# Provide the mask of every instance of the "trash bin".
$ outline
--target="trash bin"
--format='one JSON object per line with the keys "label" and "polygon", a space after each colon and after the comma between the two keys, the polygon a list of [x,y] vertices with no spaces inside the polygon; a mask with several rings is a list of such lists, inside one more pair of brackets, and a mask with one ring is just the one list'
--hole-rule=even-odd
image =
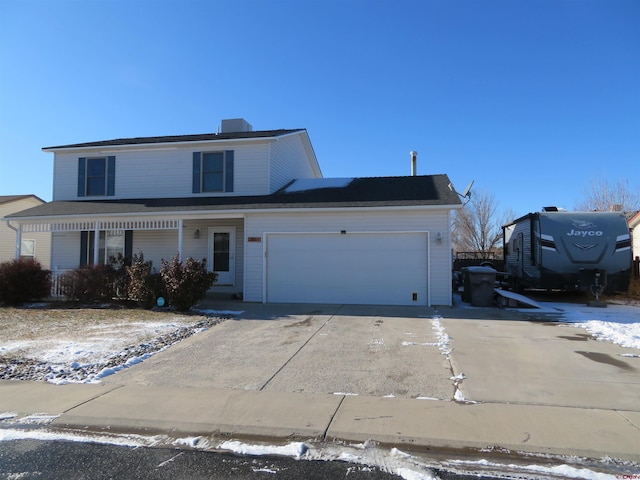
{"label": "trash bin", "polygon": [[470,302],[473,306],[484,307],[488,307],[493,305],[493,299],[494,289],[497,271],[494,268],[477,266],[479,267],[468,267],[468,272],[470,288]]}
{"label": "trash bin", "polygon": [[471,303],[471,288],[469,271],[469,267],[462,267],[461,271],[463,290],[461,297],[462,297],[462,301],[467,303]]}

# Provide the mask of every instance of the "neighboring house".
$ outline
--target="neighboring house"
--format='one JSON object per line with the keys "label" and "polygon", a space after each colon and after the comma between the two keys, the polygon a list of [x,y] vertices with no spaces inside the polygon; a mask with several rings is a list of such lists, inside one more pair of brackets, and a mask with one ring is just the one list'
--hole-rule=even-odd
{"label": "neighboring house", "polygon": [[[20,256],[38,260],[45,269],[50,269],[51,241],[51,234],[47,231],[42,232],[34,231],[23,233],[19,239],[20,243]],[[36,206],[46,203],[36,195],[29,195],[18,195],[0,196],[0,219],[8,215]],[[17,245],[18,238],[16,230],[12,229],[8,223],[0,220],[0,262],[10,261],[16,259]]]}
{"label": "neighboring house", "polygon": [[628,214],[628,224],[632,239],[632,258],[635,259],[640,256],[640,211],[638,211],[633,214]]}
{"label": "neighboring house", "polygon": [[52,232],[52,266],[55,274],[88,263],[103,263],[119,253],[127,257],[140,252],[159,269],[162,259],[169,260],[179,252],[180,258],[206,258],[209,267],[219,274],[214,291],[243,295],[244,301],[414,305],[451,305],[451,231],[452,211],[462,206],[446,175],[364,178],[323,178],[306,129],[254,131],[244,119],[222,120],[221,133],[122,139],[49,147],[42,150],[54,154],[53,202],[8,216],[11,222],[24,232],[45,228]]}

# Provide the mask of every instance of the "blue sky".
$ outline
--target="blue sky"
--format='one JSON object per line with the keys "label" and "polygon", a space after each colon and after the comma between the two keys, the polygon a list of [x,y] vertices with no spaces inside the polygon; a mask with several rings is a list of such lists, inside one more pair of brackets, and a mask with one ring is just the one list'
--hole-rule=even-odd
{"label": "blue sky", "polygon": [[409,175],[409,150],[418,150],[418,174],[447,173],[460,191],[473,179],[477,190],[494,194],[500,207],[521,215],[550,204],[572,209],[593,178],[628,179],[631,189],[640,189],[640,4],[635,0],[485,0],[325,0],[161,1],[133,0],[71,1],[0,0],[0,195],[32,193],[51,201],[53,155],[41,151],[41,147],[114,138],[215,132],[222,118],[245,117],[256,129],[307,128],[325,177]]}

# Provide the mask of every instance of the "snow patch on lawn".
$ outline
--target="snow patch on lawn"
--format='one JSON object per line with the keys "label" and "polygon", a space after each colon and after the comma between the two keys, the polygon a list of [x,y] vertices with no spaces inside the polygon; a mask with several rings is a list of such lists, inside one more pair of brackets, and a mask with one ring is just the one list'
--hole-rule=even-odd
{"label": "snow patch on lawn", "polygon": [[628,348],[640,349],[640,307],[635,306],[610,304],[605,308],[591,307],[585,305],[561,303],[563,304],[553,304],[556,309],[561,311],[563,321],[571,323],[575,327],[583,328],[598,340],[610,342]]}

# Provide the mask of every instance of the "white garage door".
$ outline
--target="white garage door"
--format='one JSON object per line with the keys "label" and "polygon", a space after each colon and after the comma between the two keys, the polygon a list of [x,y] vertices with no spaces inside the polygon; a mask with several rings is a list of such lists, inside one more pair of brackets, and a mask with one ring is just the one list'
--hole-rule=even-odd
{"label": "white garage door", "polygon": [[397,305],[427,305],[427,233],[353,233],[349,232],[345,234],[267,234],[266,281],[266,302],[290,302]]}

